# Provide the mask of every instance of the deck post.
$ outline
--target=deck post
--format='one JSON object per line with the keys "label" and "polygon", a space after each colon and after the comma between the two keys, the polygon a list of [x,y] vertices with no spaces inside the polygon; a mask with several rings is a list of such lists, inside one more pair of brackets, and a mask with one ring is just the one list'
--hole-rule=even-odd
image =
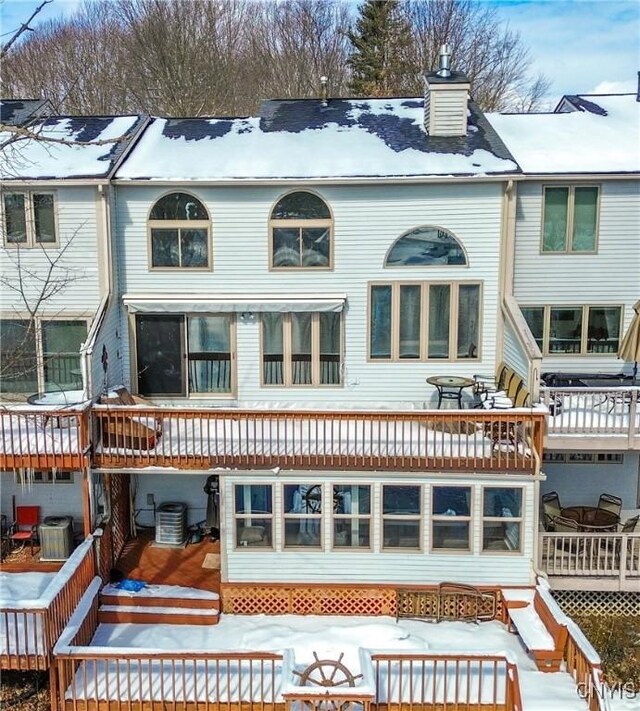
{"label": "deck post", "polygon": [[57,675],[57,671],[55,659],[50,659],[49,674],[49,683],[50,699],[51,711],[58,711],[59,705]]}
{"label": "deck post", "polygon": [[90,493],[90,468],[88,464],[83,468],[82,497],[83,519],[83,533],[85,538],[92,534],[92,524]]}
{"label": "deck post", "polygon": [[619,572],[619,590],[625,590],[624,583],[625,583],[627,563],[627,549],[630,538],[626,534],[622,533],[620,537],[621,538],[620,543]]}

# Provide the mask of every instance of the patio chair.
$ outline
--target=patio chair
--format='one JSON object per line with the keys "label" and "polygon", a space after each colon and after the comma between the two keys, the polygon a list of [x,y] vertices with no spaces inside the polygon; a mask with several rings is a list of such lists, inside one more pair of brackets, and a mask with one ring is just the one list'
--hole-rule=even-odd
{"label": "patio chair", "polygon": [[562,509],[558,493],[554,491],[544,494],[541,499],[543,508],[543,514],[545,529],[551,531],[555,530],[554,527],[554,519],[560,517]]}
{"label": "patio chair", "polygon": [[629,533],[640,532],[640,514],[626,520],[623,525],[621,531],[623,533]]}
{"label": "patio chair", "polygon": [[32,557],[34,553],[34,545],[37,540],[37,530],[40,519],[40,506],[16,506],[16,520],[12,525],[9,537],[13,548],[20,544],[22,548],[29,540]]}
{"label": "patio chair", "polygon": [[604,493],[600,495],[598,503],[598,509],[609,511],[616,514],[619,518],[622,507],[622,499],[614,495]]}

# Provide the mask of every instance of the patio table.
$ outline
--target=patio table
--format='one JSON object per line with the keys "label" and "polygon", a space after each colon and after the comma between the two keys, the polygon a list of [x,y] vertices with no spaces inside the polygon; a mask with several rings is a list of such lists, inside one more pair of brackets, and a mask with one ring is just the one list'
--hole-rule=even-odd
{"label": "patio table", "polygon": [[562,517],[576,521],[581,532],[614,532],[618,529],[619,518],[616,514],[610,511],[591,506],[574,506],[561,509],[561,513]]}
{"label": "patio table", "polygon": [[473,386],[476,382],[472,379],[458,376],[433,376],[426,379],[427,383],[436,387],[438,394],[438,408],[440,408],[443,400],[456,400],[460,409],[462,409],[462,389]]}

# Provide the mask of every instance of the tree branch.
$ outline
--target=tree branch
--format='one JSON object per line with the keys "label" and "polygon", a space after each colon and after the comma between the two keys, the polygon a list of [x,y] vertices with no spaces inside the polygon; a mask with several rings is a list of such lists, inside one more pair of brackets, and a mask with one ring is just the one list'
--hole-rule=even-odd
{"label": "tree branch", "polygon": [[32,21],[41,11],[46,5],[51,3],[54,0],[44,0],[34,11],[29,19],[19,27],[19,28],[8,41],[4,44],[0,50],[0,61],[6,56],[12,46],[25,31],[34,31],[29,26]]}

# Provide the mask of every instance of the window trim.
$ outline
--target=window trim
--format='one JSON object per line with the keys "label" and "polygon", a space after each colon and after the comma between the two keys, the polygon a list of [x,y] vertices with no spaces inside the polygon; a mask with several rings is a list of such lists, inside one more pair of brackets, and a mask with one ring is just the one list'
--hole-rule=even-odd
{"label": "window trim", "polygon": [[[475,546],[475,526],[476,526],[474,513],[475,507],[476,486],[470,483],[446,482],[448,483],[432,483],[430,486],[430,493],[429,502],[430,506],[428,515],[429,527],[429,553],[435,555],[464,555],[469,556],[476,555]],[[467,488],[470,490],[469,509],[469,514],[466,516],[451,516],[443,514],[433,514],[433,508],[434,492],[436,488]],[[469,546],[467,549],[455,548],[445,548],[435,547],[434,542],[435,539],[433,523],[443,521],[449,521],[467,523],[468,527],[468,542]]]}
{"label": "window trim", "polygon": [[[39,247],[45,249],[59,249],[61,245],[58,212],[58,203],[57,190],[53,189],[36,190],[32,189],[2,189],[0,193],[0,225],[2,233],[3,247],[7,249],[34,249]],[[7,238],[6,221],[4,198],[5,194],[21,194],[25,196],[26,241],[22,242],[9,242]],[[53,214],[55,234],[55,241],[51,242],[36,241],[35,226],[35,211],[32,197],[37,194],[53,195]]]}
{"label": "window trim", "polygon": [[[404,554],[409,553],[420,554],[424,554],[425,550],[424,542],[425,522],[425,485],[416,481],[402,482],[390,482],[384,481],[380,483],[378,496],[379,502],[379,507],[378,511],[379,519],[379,546],[378,548],[380,553],[399,553]],[[410,487],[418,488],[418,492],[420,508],[418,514],[384,514],[384,491],[385,487]],[[393,547],[384,544],[384,525],[386,520],[400,521],[405,520],[418,521],[418,545],[414,547],[399,546]]]}
{"label": "window trim", "polygon": [[[258,552],[274,552],[276,548],[275,544],[276,530],[278,519],[275,509],[275,502],[276,498],[275,493],[276,484],[272,482],[257,481],[253,481],[232,482],[232,491],[233,547],[234,552],[241,552],[248,551],[253,553]],[[237,513],[236,508],[235,494],[237,486],[266,486],[270,487],[271,501],[271,513],[251,514]],[[237,521],[241,519],[247,519],[249,518],[269,519],[271,522],[271,544],[262,546],[240,545],[237,536]]]}
{"label": "window trim", "polygon": [[[501,556],[524,556],[526,509],[526,487],[522,486],[506,484],[493,484],[485,485],[481,485],[480,500],[480,529],[479,531],[480,555]],[[519,489],[521,493],[520,514],[518,517],[506,517],[484,516],[484,499],[485,491],[489,489],[506,489]],[[494,523],[506,523],[504,522],[517,523],[519,526],[519,545],[518,549],[510,550],[485,550],[484,545],[484,530],[485,522]]]}
{"label": "window trim", "polygon": [[[144,395],[155,400],[163,399],[180,400],[216,399],[221,400],[235,399],[237,395],[237,321],[236,314],[216,312],[207,313],[185,312],[171,315],[181,316],[183,320],[183,327],[181,331],[182,355],[182,374],[185,384],[185,395],[170,394],[162,393]],[[228,316],[231,315],[230,334],[231,387],[229,392],[190,393],[188,385],[188,318],[193,316],[198,317],[205,316]],[[145,316],[165,316],[171,314],[153,313],[136,314],[128,312],[129,329],[130,359],[131,387],[133,394],[139,394],[138,383],[138,349],[136,325],[136,319],[138,315]]]}
{"label": "window trim", "polygon": [[[413,364],[421,362],[436,363],[450,363],[454,362],[471,363],[478,363],[482,361],[484,298],[484,280],[432,280],[417,279],[413,280],[377,280],[367,282],[367,305],[366,309],[367,333],[366,363],[404,363]],[[428,298],[429,287],[443,285],[450,286],[449,340],[449,358],[428,358]],[[420,358],[399,358],[400,341],[399,337],[400,291],[401,286],[421,286],[420,305]],[[374,286],[391,286],[391,358],[372,358],[371,353],[371,291]],[[457,351],[459,302],[460,286],[477,286],[479,291],[478,308],[478,339],[475,358],[458,358]]]}
{"label": "window trim", "polygon": [[260,377],[260,387],[271,389],[278,388],[311,389],[317,388],[326,389],[341,389],[345,388],[344,365],[344,325],[343,310],[340,314],[340,329],[339,364],[340,382],[336,384],[320,384],[320,316],[321,312],[311,312],[312,317],[311,340],[311,362],[312,382],[307,384],[294,384],[292,374],[292,331],[291,312],[285,312],[281,314],[283,318],[283,382],[276,384],[265,383],[264,374],[264,330],[262,314],[259,319]]}
{"label": "window trim", "polygon": [[[331,547],[327,548],[325,538],[327,513],[325,509],[325,505],[328,482],[321,477],[314,480],[306,480],[306,478],[294,478],[281,484],[279,493],[282,511],[279,519],[281,522],[281,552],[294,551],[322,552],[331,551]],[[306,485],[311,489],[315,486],[319,486],[321,490],[321,510],[317,513],[291,513],[286,511],[284,507],[285,497],[285,486],[300,486],[301,484]],[[319,524],[319,545],[287,545],[286,540],[286,525],[287,521],[300,521],[304,519],[318,520]]]}
{"label": "window trim", "polygon": [[[37,392],[42,393],[46,391],[45,374],[45,363],[42,325],[48,323],[59,321],[70,321],[85,322],[87,333],[85,340],[88,336],[92,320],[92,318],[85,315],[79,316],[71,311],[71,313],[63,312],[50,317],[43,315],[34,316],[35,326],[35,330],[34,334],[36,353],[36,372]],[[10,314],[7,318],[3,316],[0,320],[5,321],[28,321],[30,316],[25,316],[20,312]],[[24,393],[13,393],[8,390],[0,393],[0,398],[10,395],[24,395]],[[80,349],[77,354],[80,356]]]}
{"label": "window trim", "polygon": [[[146,223],[147,235],[148,271],[153,272],[161,272],[174,273],[178,271],[186,273],[214,271],[213,247],[214,243],[213,222],[211,215],[211,211],[208,207],[205,200],[201,198],[193,192],[180,189],[167,190],[155,198],[147,211]],[[173,229],[178,230],[178,241],[180,245],[180,229],[207,229],[207,265],[203,267],[167,266],[153,266],[153,246],[152,233],[153,229]],[[208,220],[153,220],[149,217],[156,204],[165,197],[176,193],[181,193],[191,196],[201,204],[207,212]]]}
{"label": "window trim", "polygon": [[[426,224],[420,224],[403,232],[393,241],[386,251],[383,262],[383,269],[400,269],[447,268],[470,268],[468,252],[462,241],[453,231],[438,225]],[[387,263],[389,255],[399,241],[408,235],[420,229],[430,229],[445,232],[453,238],[459,246],[464,255],[465,263],[456,265],[444,264],[411,264],[391,265]]]}
{"label": "window trim", "polygon": [[[329,201],[318,191],[305,188],[300,188],[287,191],[278,196],[271,205],[268,214],[268,271],[273,272],[303,272],[307,273],[324,272],[334,271],[335,217]],[[329,227],[329,262],[328,266],[307,267],[303,266],[295,267],[278,267],[274,265],[274,245],[273,230],[278,227],[285,228],[297,228],[302,229],[303,227],[316,228]],[[272,219],[271,215],[279,202],[289,195],[302,192],[311,194],[322,200],[329,212],[330,218],[322,220],[308,220]]]}
{"label": "window trim", "polygon": [[[570,183],[542,184],[542,191],[539,254],[544,256],[563,255],[582,255],[587,256],[597,254],[599,249],[600,219],[600,211],[602,188],[601,183]],[[567,188],[569,192],[567,204],[567,223],[565,235],[565,249],[556,251],[544,250],[544,222],[546,199],[546,192],[547,188]],[[575,188],[595,188],[597,192],[595,227],[595,242],[593,250],[582,250],[576,251],[572,250],[575,207]]]}
{"label": "window trim", "polygon": [[[329,488],[333,499],[333,491],[335,486],[349,487],[367,487],[369,491],[370,510],[368,514],[339,514],[334,511],[332,506],[330,514],[330,543],[332,552],[372,552],[374,549],[374,543],[373,539],[374,531],[373,521],[374,511],[374,486],[370,483],[363,483],[359,481],[347,482],[336,482],[332,480],[329,483]],[[335,542],[335,521],[342,521],[347,522],[355,520],[359,523],[363,520],[368,521],[369,531],[369,545],[365,546],[361,545],[355,546],[337,546]]]}
{"label": "window trim", "polygon": [[[616,354],[618,349],[610,353],[588,351],[589,335],[588,331],[589,325],[589,311],[593,308],[597,309],[616,308],[620,309],[618,348],[624,334],[623,326],[624,322],[624,304],[613,304],[609,303],[601,304],[530,304],[520,304],[520,309],[543,309],[543,323],[542,346],[541,351],[543,356],[564,358],[571,357],[586,357],[595,358],[609,357]],[[582,311],[581,321],[582,325],[580,340],[580,351],[575,353],[556,351],[550,352],[551,311],[558,309],[573,309]],[[536,340],[532,332],[532,337]]]}
{"label": "window trim", "polygon": [[[33,474],[32,483],[37,484],[62,485],[74,484],[74,472],[69,470],[36,470]],[[61,474],[69,475],[69,479],[65,479],[59,480],[57,476]],[[38,474],[42,478],[36,478]]]}

